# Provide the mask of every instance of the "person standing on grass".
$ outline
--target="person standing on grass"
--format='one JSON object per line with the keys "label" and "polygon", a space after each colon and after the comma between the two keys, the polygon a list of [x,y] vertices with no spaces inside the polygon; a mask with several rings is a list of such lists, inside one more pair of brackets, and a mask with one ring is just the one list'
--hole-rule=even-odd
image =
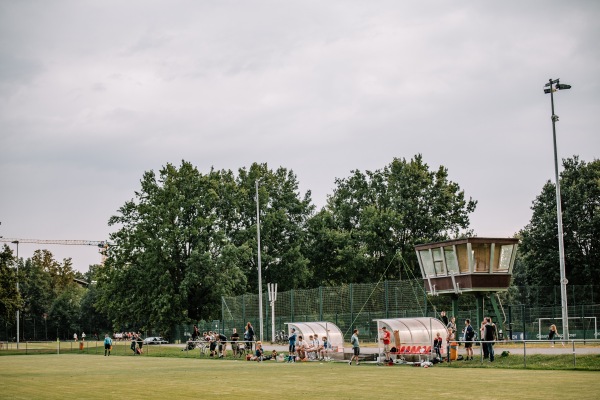
{"label": "person standing on grass", "polygon": [[136,350],[137,344],[134,336],[131,341],[130,346],[130,348],[135,356],[136,353]]}
{"label": "person standing on grass", "polygon": [[252,324],[249,322],[248,322],[246,327],[247,337],[247,348],[252,351],[252,347],[254,339],[255,333]]}
{"label": "person standing on grass", "polygon": [[360,365],[359,364],[360,346],[358,336],[359,332],[358,329],[354,329],[353,334],[351,338],[351,342],[353,351],[353,354],[349,362],[349,366],[350,365],[352,364],[352,360],[355,359],[356,361],[356,365]]}
{"label": "person standing on grass", "polygon": [[137,336],[137,341],[139,352],[139,354],[142,354],[143,352],[143,341],[141,332],[138,332],[136,336]]}
{"label": "person standing on grass", "polygon": [[390,350],[391,336],[391,332],[387,330],[386,326],[384,326],[380,329],[382,330],[382,335],[380,339],[383,343],[384,347],[385,359],[386,363],[390,358]]}
{"label": "person standing on grass", "polygon": [[489,355],[489,361],[492,362],[494,361],[494,342],[497,338],[496,326],[492,322],[490,317],[486,317],[486,321],[484,334],[484,338],[486,342],[485,345],[487,347],[487,351]]}
{"label": "person standing on grass", "polygon": [[86,336],[85,332],[82,332],[81,338],[83,340],[81,341],[85,341]]}
{"label": "person standing on grass", "polygon": [[77,342],[78,340],[78,336],[76,332],[75,334],[74,332],[73,337],[74,342]]}
{"label": "person standing on grass", "polygon": [[223,334],[218,332],[217,336],[218,342],[218,346],[219,358],[223,358],[226,357],[227,337]]}
{"label": "person standing on grass", "polygon": [[289,352],[289,356],[288,360],[291,360],[291,362],[294,362],[296,353],[296,341],[297,337],[295,328],[292,328],[290,334],[288,338],[289,344],[288,350]]}
{"label": "person standing on grass", "polygon": [[104,350],[105,348],[104,354],[106,356],[110,356],[111,349],[112,345],[112,340],[107,333],[106,335],[105,333],[104,344]]}
{"label": "person standing on grass", "polygon": [[475,334],[475,332],[473,328],[470,323],[470,319],[466,319],[465,322],[464,336],[465,344],[466,356],[466,360],[469,360],[469,356],[471,361],[472,359],[473,361],[473,348],[472,350],[473,341]]}
{"label": "person standing on grass", "polygon": [[488,360],[489,356],[488,349],[484,342],[483,341],[485,337],[485,331],[486,319],[485,317],[481,323],[480,332],[480,345],[482,346],[483,354],[483,358]]}
{"label": "person standing on grass", "polygon": [[232,333],[230,337],[233,356],[236,357],[238,353],[238,347],[239,335],[237,332],[236,328],[233,328]]}

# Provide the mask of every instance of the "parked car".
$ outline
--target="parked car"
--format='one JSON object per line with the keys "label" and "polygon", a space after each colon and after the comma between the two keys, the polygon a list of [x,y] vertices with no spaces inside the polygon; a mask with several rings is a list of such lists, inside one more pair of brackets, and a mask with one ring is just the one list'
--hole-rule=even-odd
{"label": "parked car", "polygon": [[168,341],[161,337],[148,337],[144,339],[143,342],[145,345],[160,344],[168,344]]}

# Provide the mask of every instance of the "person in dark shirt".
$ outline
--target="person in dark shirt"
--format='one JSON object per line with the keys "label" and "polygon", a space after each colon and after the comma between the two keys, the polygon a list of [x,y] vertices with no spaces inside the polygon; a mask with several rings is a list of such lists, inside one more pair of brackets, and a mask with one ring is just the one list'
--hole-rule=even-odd
{"label": "person in dark shirt", "polygon": [[247,332],[246,336],[247,340],[247,344],[246,346],[251,352],[252,348],[252,343],[254,340],[254,334],[255,336],[254,330],[250,322],[248,322],[246,328],[246,332]]}
{"label": "person in dark shirt", "polygon": [[289,359],[290,363],[295,361],[296,347],[296,341],[297,337],[295,328],[292,328],[290,334],[288,338],[289,342],[289,349],[288,347],[289,353]]}
{"label": "person in dark shirt", "polygon": [[218,346],[219,358],[222,358],[226,356],[227,337],[223,334],[219,333],[217,336],[218,344],[219,342]]}
{"label": "person in dark shirt", "polygon": [[495,358],[494,355],[494,344],[493,342],[497,340],[497,336],[496,327],[492,322],[490,317],[486,317],[486,321],[484,333],[484,340],[486,341],[485,345],[487,348],[489,356],[489,362],[493,362]]}
{"label": "person in dark shirt", "polygon": [[437,357],[440,361],[442,360],[441,351],[442,346],[443,342],[443,339],[439,331],[438,331],[434,340],[434,345],[433,343],[434,350],[436,354],[436,359]]}
{"label": "person in dark shirt", "polygon": [[238,347],[239,335],[237,332],[236,328],[233,328],[233,330],[232,334],[230,338],[233,355],[235,357],[237,356],[238,352]]}
{"label": "person in dark shirt", "polygon": [[464,336],[466,355],[466,360],[473,360],[473,348],[472,350],[474,335],[475,337],[475,332],[473,328],[470,323],[470,319],[466,319],[465,321]]}
{"label": "person in dark shirt", "polygon": [[449,321],[445,311],[441,311],[440,315],[442,322],[443,322],[445,327],[449,327],[448,326]]}

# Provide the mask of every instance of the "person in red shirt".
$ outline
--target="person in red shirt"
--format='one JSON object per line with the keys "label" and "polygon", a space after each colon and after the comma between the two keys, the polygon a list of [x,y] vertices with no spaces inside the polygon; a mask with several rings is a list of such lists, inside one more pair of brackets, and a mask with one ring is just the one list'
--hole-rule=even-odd
{"label": "person in red shirt", "polygon": [[384,345],[385,359],[387,362],[390,358],[390,351],[391,335],[390,331],[387,330],[386,326],[383,326],[382,329],[381,341],[382,341]]}

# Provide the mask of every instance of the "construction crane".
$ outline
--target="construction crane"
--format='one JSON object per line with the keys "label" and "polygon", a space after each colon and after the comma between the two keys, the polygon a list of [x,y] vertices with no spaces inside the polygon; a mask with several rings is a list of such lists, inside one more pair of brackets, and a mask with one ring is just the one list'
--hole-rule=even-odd
{"label": "construction crane", "polygon": [[109,243],[106,241],[75,240],[56,240],[34,239],[10,238],[6,238],[0,237],[0,242],[11,243],[23,243],[46,244],[71,245],[76,245],[95,246],[99,248],[99,252],[102,257],[102,264],[104,264],[106,257],[106,250],[108,249]]}

